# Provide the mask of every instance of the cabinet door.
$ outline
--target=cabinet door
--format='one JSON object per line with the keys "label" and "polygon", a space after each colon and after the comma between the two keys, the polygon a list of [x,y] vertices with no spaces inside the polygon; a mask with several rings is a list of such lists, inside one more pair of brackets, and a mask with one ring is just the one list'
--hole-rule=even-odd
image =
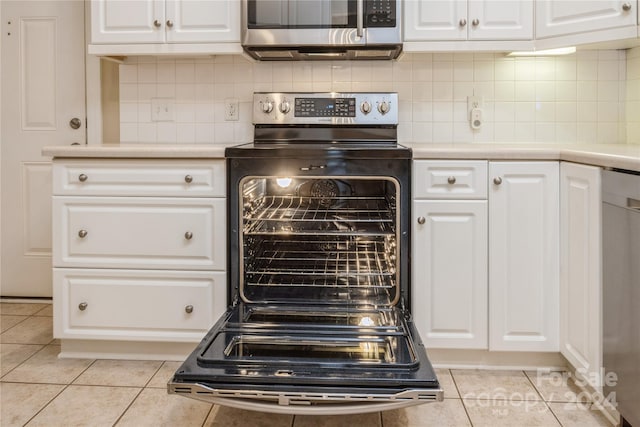
{"label": "cabinet door", "polygon": [[489,194],[489,248],[490,318],[490,350],[521,351],[559,351],[559,166],[557,162],[491,162],[489,168],[490,185]]}
{"label": "cabinet door", "polygon": [[461,201],[445,201],[415,200],[413,206],[416,221],[413,236],[412,277],[412,295],[414,320],[427,346],[433,348],[463,348],[484,349],[488,348],[487,325],[487,200]]}
{"label": "cabinet door", "polygon": [[165,26],[164,0],[134,0],[130,1],[112,0],[91,0],[91,43],[152,43],[165,42]]}
{"label": "cabinet door", "polygon": [[487,0],[483,1],[469,1],[469,25],[470,23],[469,36],[469,40],[529,40],[533,39],[533,1],[529,0],[510,1],[498,0]]}
{"label": "cabinet door", "polygon": [[167,41],[177,43],[202,42],[240,42],[240,1],[234,0],[167,0],[166,4],[167,24]]}
{"label": "cabinet door", "polygon": [[540,38],[617,28],[637,25],[637,0],[594,0],[586,1],[564,0],[536,0],[536,38]]}
{"label": "cabinet door", "polygon": [[404,2],[404,41],[444,40],[467,40],[467,29],[469,25],[467,22],[467,0],[417,0]]}
{"label": "cabinet door", "polygon": [[601,249],[601,201],[600,168],[563,162],[561,166],[560,208],[561,240],[560,313],[560,350],[567,360],[581,373],[590,378],[597,378],[602,364],[602,332],[601,328],[602,316]]}

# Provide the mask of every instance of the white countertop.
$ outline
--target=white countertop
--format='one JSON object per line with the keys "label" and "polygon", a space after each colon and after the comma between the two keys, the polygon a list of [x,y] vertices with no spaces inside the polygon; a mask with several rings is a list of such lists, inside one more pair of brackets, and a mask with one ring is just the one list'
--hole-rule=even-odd
{"label": "white countertop", "polygon": [[[414,159],[473,159],[496,160],[562,160],[605,167],[612,167],[640,171],[640,144],[486,144],[462,143],[425,144],[404,144],[412,148]],[[224,149],[235,144],[105,144],[103,145],[69,146],[50,146],[43,149],[43,155],[58,158],[176,158],[183,159],[224,158]]]}

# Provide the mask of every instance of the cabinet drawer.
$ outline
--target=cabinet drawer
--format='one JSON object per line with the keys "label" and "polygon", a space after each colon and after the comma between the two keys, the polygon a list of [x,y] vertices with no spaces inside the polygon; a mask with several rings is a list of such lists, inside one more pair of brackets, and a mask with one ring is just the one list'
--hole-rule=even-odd
{"label": "cabinet drawer", "polygon": [[189,269],[212,270],[224,270],[226,265],[226,199],[137,198],[133,197],[67,197],[53,196],[53,223],[59,225],[53,228],[53,266],[58,267]]}
{"label": "cabinet drawer", "polygon": [[54,271],[54,335],[58,338],[67,338],[162,341],[199,341],[226,309],[226,276],[224,272],[200,272],[66,269],[56,269]]}
{"label": "cabinet drawer", "polygon": [[54,161],[53,172],[53,195],[125,196],[165,196],[188,197],[224,197],[226,193],[225,160],[196,161],[148,160],[105,160],[68,159]]}
{"label": "cabinet drawer", "polygon": [[415,160],[413,164],[413,197],[431,199],[487,199],[487,161],[447,161]]}

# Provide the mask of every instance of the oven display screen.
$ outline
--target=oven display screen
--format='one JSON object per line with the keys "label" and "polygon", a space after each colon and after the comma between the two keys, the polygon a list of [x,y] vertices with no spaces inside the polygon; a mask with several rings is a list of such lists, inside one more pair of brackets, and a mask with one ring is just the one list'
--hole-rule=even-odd
{"label": "oven display screen", "polygon": [[356,98],[295,98],[295,108],[294,113],[295,117],[356,117]]}

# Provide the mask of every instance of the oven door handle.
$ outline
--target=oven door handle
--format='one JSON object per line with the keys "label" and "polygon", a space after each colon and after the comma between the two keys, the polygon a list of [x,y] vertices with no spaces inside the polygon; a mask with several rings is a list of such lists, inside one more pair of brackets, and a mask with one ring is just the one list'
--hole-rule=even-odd
{"label": "oven door handle", "polygon": [[299,169],[302,171],[309,171],[321,169],[324,169],[328,166],[326,165],[310,165],[306,167],[300,167]]}

